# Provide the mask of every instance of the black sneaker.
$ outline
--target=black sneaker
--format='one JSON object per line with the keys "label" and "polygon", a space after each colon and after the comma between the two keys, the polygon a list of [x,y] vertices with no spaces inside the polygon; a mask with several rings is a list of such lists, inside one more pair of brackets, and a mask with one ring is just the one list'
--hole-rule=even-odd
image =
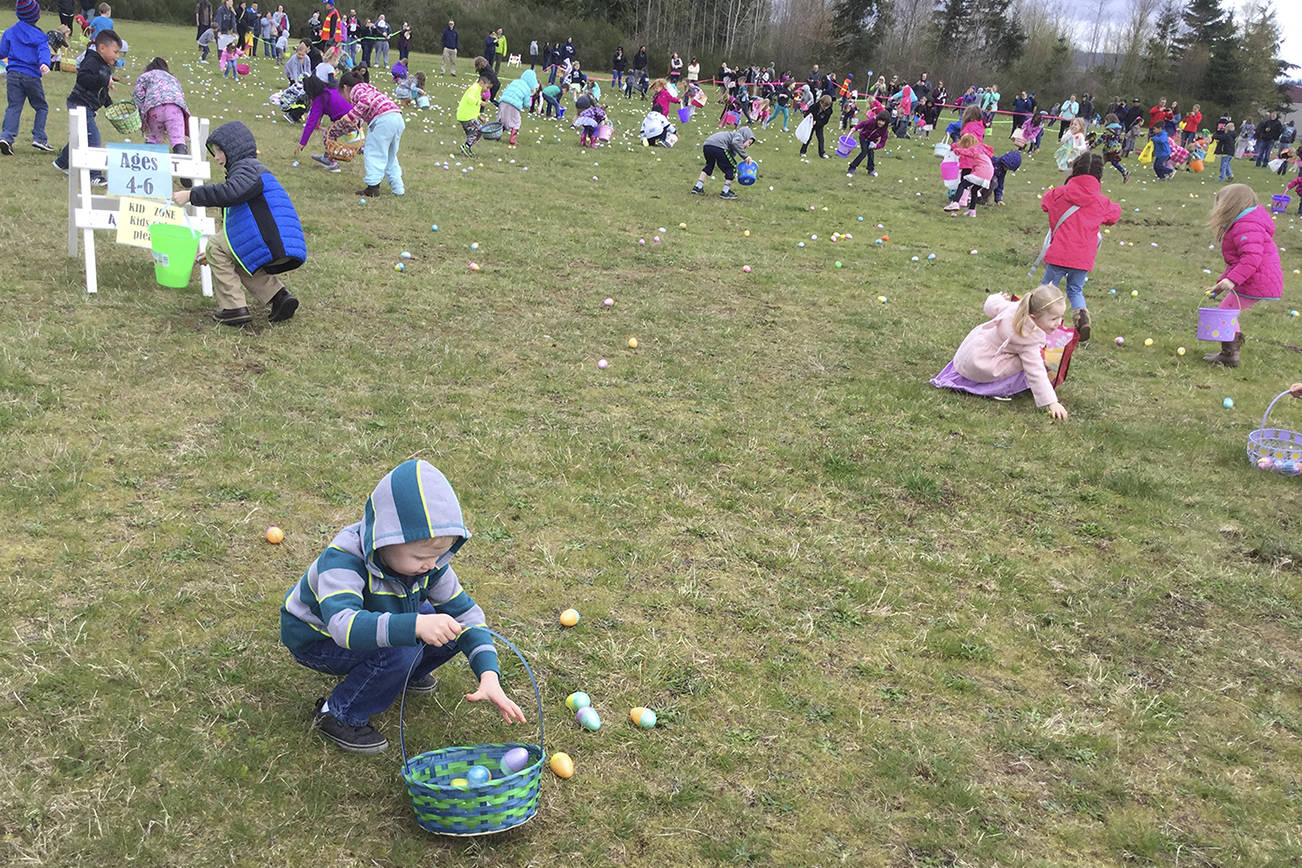
{"label": "black sneaker", "polygon": [[283,287],[270,301],[271,310],[268,316],[268,322],[281,322],[291,319],[299,306],[298,300]]}
{"label": "black sneaker", "polygon": [[407,692],[418,694],[425,694],[434,692],[437,688],[437,682],[432,674],[427,674],[421,678],[407,683]]}
{"label": "black sneaker", "polygon": [[221,324],[231,326],[241,326],[250,323],[252,319],[249,309],[246,306],[237,308],[220,310],[215,312],[212,316],[215,321]]}
{"label": "black sneaker", "polygon": [[694,186],[690,192],[695,195],[704,195],[704,191],[703,188]]}
{"label": "black sneaker", "polygon": [[730,190],[726,190],[728,191],[723,191],[719,194],[719,198],[727,200],[734,200],[739,198],[737,194]]}
{"label": "black sneaker", "polygon": [[384,751],[388,745],[387,739],[369,724],[358,727],[352,726],[341,722],[331,714],[320,710],[326,700],[318,699],[314,705],[313,716],[313,726],[320,731],[323,736],[339,745],[344,750],[357,753],[372,754]]}
{"label": "black sneaker", "polygon": [[46,141],[39,141],[33,140],[31,143],[32,147],[38,150],[46,152],[51,152],[55,149]]}
{"label": "black sneaker", "polygon": [[7,156],[12,156],[14,152],[12,142],[0,139],[0,154]]}
{"label": "black sneaker", "polygon": [[470,147],[463,142],[460,147],[460,151],[464,156],[469,157],[473,156],[472,151]]}

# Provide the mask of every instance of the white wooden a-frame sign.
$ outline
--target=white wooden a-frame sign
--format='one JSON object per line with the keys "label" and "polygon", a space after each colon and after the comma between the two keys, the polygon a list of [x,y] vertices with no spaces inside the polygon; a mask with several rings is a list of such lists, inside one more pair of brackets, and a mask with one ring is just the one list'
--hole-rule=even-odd
{"label": "white wooden a-frame sign", "polygon": [[[94,230],[116,230],[120,200],[116,197],[93,194],[91,182],[91,172],[107,173],[109,152],[105,147],[89,147],[85,108],[77,107],[69,110],[68,253],[71,259],[78,255],[78,232],[82,233],[87,293],[97,293],[97,278]],[[212,177],[209,162],[196,155],[170,154],[170,176],[190,178],[197,185]],[[189,205],[184,209],[189,227],[204,233],[198,245],[201,253],[206,250],[208,236],[216,232],[215,220],[207,215],[206,209]],[[208,137],[209,119],[190,116],[188,130],[192,148],[201,148]],[[200,267],[202,292],[205,297],[213,296],[211,273],[207,264]]]}

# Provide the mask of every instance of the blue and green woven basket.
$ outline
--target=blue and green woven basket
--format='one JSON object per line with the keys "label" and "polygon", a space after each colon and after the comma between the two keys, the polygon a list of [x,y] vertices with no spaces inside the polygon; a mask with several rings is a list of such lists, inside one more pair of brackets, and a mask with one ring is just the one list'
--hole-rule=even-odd
{"label": "blue and green woven basket", "polygon": [[[426,752],[408,758],[405,742],[405,688],[400,709],[400,741],[403,758],[402,772],[419,824],[428,831],[442,835],[471,836],[492,834],[516,827],[530,820],[538,810],[542,769],[546,760],[543,744],[543,711],[538,684],[527,662],[515,646],[498,633],[490,630],[493,636],[505,643],[521,661],[533,685],[538,709],[539,744],[513,743],[450,747]],[[530,764],[517,772],[508,775],[502,770],[501,761],[506,752],[519,746],[528,752]],[[472,765],[483,765],[493,773],[493,778],[483,784],[454,786],[451,780],[464,777]],[[417,654],[412,668],[421,658]]]}

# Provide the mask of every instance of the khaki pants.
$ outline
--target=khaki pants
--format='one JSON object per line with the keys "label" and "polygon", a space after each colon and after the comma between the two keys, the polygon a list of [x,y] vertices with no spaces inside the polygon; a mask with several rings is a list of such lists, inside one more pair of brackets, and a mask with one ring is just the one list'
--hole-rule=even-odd
{"label": "khaki pants", "polygon": [[451,65],[451,75],[456,76],[456,69],[457,49],[448,48],[444,48],[442,56],[442,75],[447,76],[449,69]]}
{"label": "khaki pants", "polygon": [[279,279],[262,271],[250,274],[243,269],[228,248],[224,233],[218,233],[211,237],[206,252],[207,260],[211,269],[214,287],[214,295],[220,310],[236,309],[247,306],[244,289],[248,290],[263,304],[267,303],[285,286]]}

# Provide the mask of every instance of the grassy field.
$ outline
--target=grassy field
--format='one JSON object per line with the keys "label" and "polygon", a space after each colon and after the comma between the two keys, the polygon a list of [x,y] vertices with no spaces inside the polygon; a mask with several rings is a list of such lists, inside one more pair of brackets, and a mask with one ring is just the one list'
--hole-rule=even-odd
{"label": "grassy field", "polygon": [[[734,203],[690,196],[703,128],[689,124],[677,149],[643,150],[635,138],[644,104],[614,100],[615,146],[580,152],[569,129],[529,118],[517,150],[486,141],[462,174],[452,111],[459,90],[430,78],[437,110],[410,114],[401,154],[409,195],[358,201],[359,166],[331,176],[292,152],[297,133],[265,103],[280,73],[265,61],[238,87],[191,60],[191,29],[122,22],[132,77],[155,52],[168,57],[198,115],[245,121],[294,199],[309,237],[309,263],[288,278],[304,305],[290,324],[216,327],[199,292],[155,286],[148,252],[101,242],[99,295],[85,295],[80,260],[66,258],[64,179],[20,136],[17,156],[5,159],[1,259],[7,313],[0,325],[0,509],[11,518],[0,553],[8,601],[0,618],[0,862],[50,865],[406,865],[455,858],[466,864],[1296,864],[1302,857],[1299,482],[1252,469],[1243,447],[1269,401],[1299,375],[1298,224],[1279,218],[1286,298],[1245,314],[1243,367],[1211,369],[1193,333],[1199,298],[1222,266],[1205,225],[1215,178],[1181,173],[1168,185],[1105,178],[1125,217],[1106,238],[1088,291],[1097,339],[1079,351],[1061,396],[1073,417],[1055,425],[1025,395],[1008,405],[938,392],[927,384],[980,316],[985,291],[1028,289],[1025,271],[1046,228],[1035,194],[1061,179],[1044,153],[1009,180],[1008,207],[950,220],[928,143],[891,141],[874,177],[845,178],[842,160],[800,162],[790,135],[761,133],[759,182]],[[471,842],[436,838],[417,827],[399,772],[397,708],[374,721],[394,743],[382,757],[345,756],[309,731],[309,705],[331,682],[296,665],[278,642],[277,611],[285,591],[389,468],[416,455],[448,473],[476,537],[456,559],[463,582],[540,675],[548,749],[571,753],[578,771],[568,782],[544,772],[541,811],[524,829]],[[520,666],[505,660],[504,680],[531,720],[513,729],[462,700],[472,676],[461,662],[442,670],[438,694],[409,703],[407,741],[416,749],[536,737],[537,714]],[[579,730],[561,701],[586,689],[607,723],[597,734]],[[1236,173],[1268,198],[1280,180],[1241,161]],[[626,722],[631,705],[656,708],[661,725],[643,733]],[[46,78],[52,105],[62,106],[72,75]],[[576,629],[559,628],[556,613],[572,605],[584,614]],[[1278,423],[1301,428],[1299,405],[1280,403]],[[54,111],[50,138],[62,142],[67,112]],[[278,548],[262,540],[270,523],[288,532]]]}

